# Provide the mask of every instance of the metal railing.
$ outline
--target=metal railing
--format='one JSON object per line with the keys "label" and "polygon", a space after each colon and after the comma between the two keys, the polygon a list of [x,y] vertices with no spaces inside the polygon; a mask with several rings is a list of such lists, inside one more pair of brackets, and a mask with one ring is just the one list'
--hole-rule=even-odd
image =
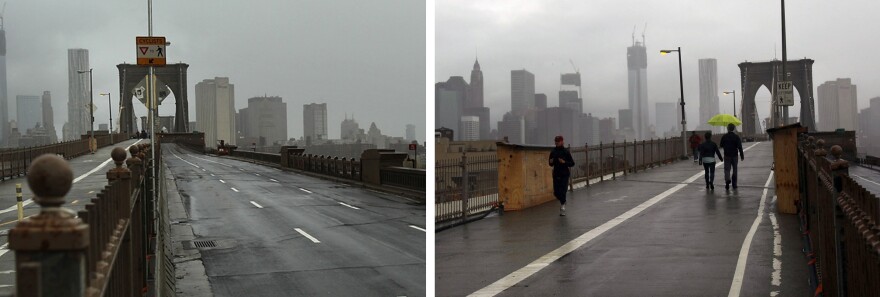
{"label": "metal railing", "polygon": [[[503,209],[499,202],[498,189],[498,158],[495,154],[474,156],[464,153],[461,158],[437,160],[435,166],[435,223],[445,223],[458,220],[466,220],[472,216],[484,214],[497,208]],[[597,181],[615,178],[619,175],[625,175],[675,161],[682,155],[681,138],[666,138],[641,141],[628,141],[569,148],[576,165],[571,170],[571,187],[577,186],[587,186]]]}
{"label": "metal railing", "polygon": [[319,156],[308,154],[294,154],[288,157],[287,167],[310,172],[346,179],[357,181],[361,181],[361,163],[358,159],[352,158],[351,159],[326,156]]}
{"label": "metal railing", "polygon": [[[65,159],[71,159],[75,157],[90,153],[88,141],[88,137],[83,139],[66,141],[41,146],[7,149],[0,151],[0,180],[26,175],[28,166],[37,157],[44,154],[53,154],[62,156]],[[104,147],[130,139],[127,134],[114,134],[112,144],[110,140],[110,135],[105,134],[95,136],[99,148]]]}
{"label": "metal railing", "polygon": [[268,163],[276,164],[280,164],[281,160],[281,156],[277,153],[273,153],[257,152],[239,149],[230,151],[230,155],[236,157],[245,158],[251,160]]}
{"label": "metal railing", "polygon": [[821,293],[825,296],[873,296],[880,292],[880,231],[880,203],[877,197],[869,192],[848,176],[848,161],[842,159],[843,149],[836,145],[831,148],[831,156],[827,156],[824,140],[813,141],[814,137],[802,138],[798,150],[799,154],[799,176],[801,196],[797,204],[807,245],[806,250],[811,257],[810,264],[811,270],[815,272],[813,279],[817,294]]}
{"label": "metal railing", "polygon": [[380,181],[381,185],[393,186],[422,192],[426,191],[426,171],[424,170],[405,167],[385,167],[380,169]]}
{"label": "metal railing", "polygon": [[29,169],[28,182],[35,195],[33,200],[41,206],[40,213],[19,222],[9,233],[9,248],[15,251],[17,296],[141,296],[147,289],[149,273],[155,273],[149,269],[150,240],[155,231],[153,225],[154,212],[151,197],[152,171],[149,167],[150,161],[149,144],[131,146],[130,152],[132,156],[126,160],[126,151],[119,147],[113,149],[111,156],[116,166],[107,172],[108,184],[77,213],[60,207],[65,201],[64,197],[72,186],[73,174],[69,164],[57,155],[46,154],[35,158]]}

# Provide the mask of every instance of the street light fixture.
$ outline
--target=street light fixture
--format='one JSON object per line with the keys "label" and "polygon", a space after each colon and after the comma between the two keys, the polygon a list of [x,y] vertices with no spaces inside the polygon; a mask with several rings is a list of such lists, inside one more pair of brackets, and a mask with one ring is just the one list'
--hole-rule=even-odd
{"label": "street light fixture", "polygon": [[112,114],[112,97],[110,93],[102,93],[99,95],[104,96],[108,96],[108,102],[109,122],[109,129],[108,133],[110,136],[110,142],[113,143],[113,139]]}
{"label": "street light fixture", "polygon": [[679,66],[680,88],[680,95],[681,114],[682,120],[681,122],[682,126],[681,137],[683,142],[681,159],[686,161],[687,157],[686,123],[685,110],[685,105],[683,89],[683,78],[682,71],[681,52],[681,48],[677,46],[677,49],[673,50],[661,50],[659,54],[664,55],[674,52],[678,53]]}
{"label": "street light fixture", "polygon": [[89,105],[90,121],[90,140],[89,144],[91,153],[94,154],[96,147],[96,145],[93,149],[92,144],[95,140],[94,135],[94,118],[93,111],[94,107],[93,100],[93,85],[92,80],[93,82],[92,75],[93,69],[91,68],[88,70],[79,70],[78,73],[83,74],[87,72],[89,73],[90,101]]}
{"label": "street light fixture", "polygon": [[733,91],[725,91],[722,93],[726,95],[731,94],[733,94],[733,103],[734,117],[736,117],[736,107],[735,102],[736,104],[735,94],[735,90],[731,90]]}

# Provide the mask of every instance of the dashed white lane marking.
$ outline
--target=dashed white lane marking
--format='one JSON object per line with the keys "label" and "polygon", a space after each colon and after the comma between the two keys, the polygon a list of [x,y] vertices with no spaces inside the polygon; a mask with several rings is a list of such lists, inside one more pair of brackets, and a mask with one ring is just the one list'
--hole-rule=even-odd
{"label": "dashed white lane marking", "polygon": [[297,232],[311,240],[312,242],[316,243],[320,243],[320,241],[314,237],[304,231],[299,228],[295,228],[295,232],[296,230]]}
{"label": "dashed white lane marking", "polygon": [[1,246],[0,247],[0,257],[1,257],[9,251],[7,248],[8,248],[8,243],[9,242],[5,243]]}
{"label": "dashed white lane marking", "polygon": [[231,165],[220,162],[215,161],[206,159],[204,158],[202,158],[192,155],[191,156],[197,159],[222,165],[228,167],[234,167]]}
{"label": "dashed white lane marking", "polygon": [[731,297],[740,296],[741,289],[749,251],[751,243],[759,225],[762,221],[764,214],[764,209],[768,191],[768,187],[773,178],[774,172],[771,172],[765,184],[762,196],[759,203],[758,213],[742,245],[736,267],[734,276],[728,296]]}
{"label": "dashed white lane marking", "polygon": [[250,201],[250,203],[259,208],[263,208],[264,207],[259,204],[253,201]]}
{"label": "dashed white lane marking", "polygon": [[202,168],[201,170],[205,172],[206,172],[206,169]]}
{"label": "dashed white lane marking", "polygon": [[868,179],[858,175],[853,175],[851,176],[855,176],[863,180],[867,181],[876,185],[880,186],[880,183],[878,183],[874,181]]}
{"label": "dashed white lane marking", "polygon": [[469,295],[470,296],[494,296],[515,285],[546,267],[560,258],[570,253],[620,224],[637,215],[657,203],[663,200],[692,182],[703,176],[704,172],[700,171],[684,181],[642,203],[622,214],[587,232],[581,235],[558,248],[487,286]]}
{"label": "dashed white lane marking", "polygon": [[274,182],[278,182],[278,180],[273,179],[269,179]]}
{"label": "dashed white lane marking", "polygon": [[413,225],[409,225],[409,227],[425,232],[426,232],[426,230],[417,226]]}
{"label": "dashed white lane marking", "polygon": [[91,194],[95,192],[93,189],[92,191],[90,191],[86,194]]}
{"label": "dashed white lane marking", "polygon": [[226,183],[224,180],[220,179],[219,181],[222,183]]}
{"label": "dashed white lane marking", "polygon": [[255,173],[256,176],[262,176],[258,173]]}
{"label": "dashed white lane marking", "polygon": [[15,273],[15,270],[8,270],[4,271],[0,271],[0,274],[10,274]]}
{"label": "dashed white lane marking", "polygon": [[79,200],[78,199],[73,201],[72,200],[71,204],[74,204],[78,203]]}
{"label": "dashed white lane marking", "polygon": [[216,175],[214,174],[210,174],[212,177]]}
{"label": "dashed white lane marking", "polygon": [[230,189],[236,192],[239,192],[239,190],[233,187]]}
{"label": "dashed white lane marking", "polygon": [[13,287],[13,285],[0,285],[0,289],[1,288]]}
{"label": "dashed white lane marking", "polygon": [[342,202],[337,202],[340,204],[347,207],[354,209],[361,209],[359,208]]}
{"label": "dashed white lane marking", "polygon": [[312,192],[303,188],[299,188],[300,190],[306,192],[306,193],[310,193],[310,194],[314,192]]}

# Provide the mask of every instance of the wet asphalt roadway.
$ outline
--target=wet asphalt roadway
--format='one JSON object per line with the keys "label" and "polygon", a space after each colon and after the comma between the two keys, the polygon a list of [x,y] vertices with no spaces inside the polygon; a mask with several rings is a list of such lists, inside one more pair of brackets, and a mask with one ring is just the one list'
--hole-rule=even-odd
{"label": "wet asphalt roadway", "polygon": [[[570,193],[566,217],[559,216],[559,205],[556,201],[523,211],[508,212],[436,234],[436,296],[464,296],[477,292],[503,296],[727,296],[732,289],[738,261],[745,263],[739,296],[812,296],[808,282],[807,258],[803,255],[797,216],[776,213],[772,180],[765,199],[763,213],[745,257],[740,256],[743,244],[758,215],[760,202],[769,177],[772,152],[771,143],[760,143],[745,152],[746,160],[739,163],[739,189],[727,193],[724,188],[723,167],[716,168],[715,192],[706,191],[701,167],[689,162],[679,162],[598,184]],[[624,220],[615,219],[654,197],[664,198]],[[608,227],[605,232],[574,244],[576,237]],[[570,253],[561,252],[570,243]],[[755,143],[745,143],[747,148]]]}
{"label": "wet asphalt roadway", "polygon": [[166,165],[174,175],[192,226],[198,241],[214,241],[217,247],[199,249],[215,296],[425,296],[426,257],[425,205],[408,199],[240,161],[197,154],[170,144],[163,147]]}
{"label": "wet asphalt roadway", "polygon": [[[68,160],[73,172],[74,181],[71,191],[67,194],[65,207],[75,211],[81,211],[88,200],[94,198],[97,192],[103,189],[107,183],[106,172],[115,166],[110,158],[110,151],[115,147],[121,147],[126,148],[136,142],[149,143],[149,140],[128,140],[114,145],[99,149],[95,154],[88,154]],[[15,280],[14,252],[8,249],[8,230],[15,226],[18,217],[16,203],[16,183],[21,183],[24,203],[24,217],[30,216],[39,213],[39,206],[28,200],[33,197],[25,176],[0,181],[0,235],[0,286],[0,292],[14,292]]]}

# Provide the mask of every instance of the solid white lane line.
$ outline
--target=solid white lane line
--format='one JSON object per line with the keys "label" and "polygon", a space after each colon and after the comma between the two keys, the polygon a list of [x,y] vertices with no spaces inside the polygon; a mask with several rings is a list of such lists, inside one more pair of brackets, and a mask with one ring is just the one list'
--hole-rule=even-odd
{"label": "solid white lane line", "polygon": [[250,201],[250,203],[259,208],[263,208],[264,207],[259,204],[253,201]]}
{"label": "solid white lane line", "polygon": [[878,183],[874,181],[868,179],[858,175],[854,175],[854,174],[851,176],[855,176],[859,178],[869,182],[877,185],[880,186],[880,183]]}
{"label": "solid white lane line", "polygon": [[316,243],[320,243],[320,241],[314,237],[304,231],[299,228],[295,228],[295,229],[297,232],[311,240],[312,242]]}
{"label": "solid white lane line", "polygon": [[[107,160],[100,164],[96,167],[82,175],[74,179],[73,183],[76,183],[92,174],[96,172],[105,166],[110,162],[112,161],[112,158],[108,158]],[[124,149],[127,151],[132,146],[136,144],[142,140],[138,140]]]}
{"label": "solid white lane line", "polygon": [[751,243],[759,225],[763,219],[765,203],[768,192],[768,187],[773,178],[774,172],[771,172],[765,184],[762,196],[760,202],[757,216],[752,225],[742,245],[737,263],[733,281],[729,292],[728,297],[740,296],[741,289],[749,251]]}
{"label": "solid white lane line", "polygon": [[238,192],[240,191],[233,187],[230,189],[236,192]]}
{"label": "solid white lane line", "polygon": [[205,161],[214,163],[222,165],[228,167],[234,167],[231,165],[220,162],[215,161],[203,158],[198,157],[193,155],[190,156],[204,161]]}
{"label": "solid white lane line", "polygon": [[409,227],[425,232],[426,232],[426,230],[417,226],[413,225],[409,225]]}
{"label": "solid white lane line", "polygon": [[15,270],[8,270],[4,271],[0,271],[0,274],[10,274],[15,273]]}
{"label": "solid white lane line", "polygon": [[337,202],[340,204],[347,207],[354,209],[361,209],[359,208],[342,202]]}
{"label": "solid white lane line", "polygon": [[303,188],[299,188],[300,190],[305,192],[308,193],[314,193],[310,191]]}
{"label": "solid white lane line", "polygon": [[278,182],[278,180],[273,179],[269,179],[274,182]]}
{"label": "solid white lane line", "polygon": [[491,284],[469,295],[470,296],[494,296],[515,285],[546,267],[560,258],[570,253],[620,224],[637,215],[653,205],[665,199],[694,181],[703,176],[704,172],[700,171],[684,181],[644,202],[622,214],[585,233],[558,248]]}
{"label": "solid white lane line", "polygon": [[186,163],[197,168],[202,168],[197,165],[188,161],[185,160],[180,157],[175,153],[173,151],[169,151],[171,152],[173,156]]}
{"label": "solid white lane line", "polygon": [[[777,219],[773,211],[769,211],[769,218],[772,224],[774,237],[773,242],[773,260],[772,264],[773,268],[773,271],[771,275],[771,285],[777,287],[781,287],[781,269],[782,261],[781,263],[782,249],[782,240]],[[775,292],[778,294],[778,289],[777,291],[772,291],[771,294]],[[774,201],[776,197],[774,194]],[[771,201],[771,205],[773,204]]]}
{"label": "solid white lane line", "polygon": [[226,183],[224,180],[220,179],[219,181],[222,183]]}

